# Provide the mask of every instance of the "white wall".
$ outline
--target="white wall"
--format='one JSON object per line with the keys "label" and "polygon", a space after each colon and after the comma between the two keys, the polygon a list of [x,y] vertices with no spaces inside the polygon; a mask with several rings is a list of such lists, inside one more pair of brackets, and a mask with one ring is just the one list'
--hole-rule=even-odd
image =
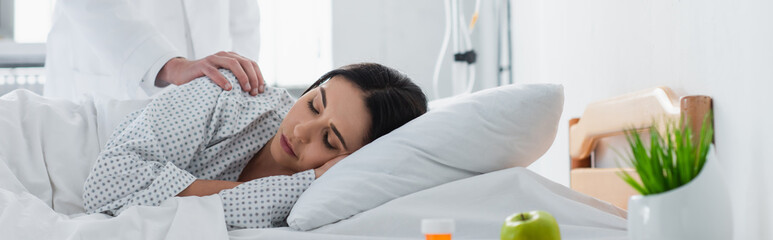
{"label": "white wall", "polygon": [[[430,99],[435,99],[432,89],[432,78],[435,64],[443,38],[445,23],[443,0],[332,0],[333,26],[333,66],[337,67],[348,64],[367,61],[380,63],[394,68],[406,74],[420,86]],[[481,6],[481,13],[472,40],[478,54],[476,90],[497,86],[496,23],[494,1],[484,1]],[[452,54],[449,47],[440,76],[440,82],[450,82],[450,66]],[[474,9],[474,1],[468,0],[464,2],[468,21]],[[450,84],[443,84],[439,92],[444,97],[451,93]]]}
{"label": "white wall", "polygon": [[641,89],[662,85],[669,86],[679,94],[701,94],[713,97],[714,105],[717,153],[725,172],[733,203],[735,239],[773,239],[771,203],[773,199],[773,138],[773,129],[768,122],[773,118],[773,112],[769,106],[773,101],[773,13],[773,1],[730,0],[675,1],[562,0],[514,0],[515,81],[520,83],[539,82],[563,83],[565,87],[566,97],[564,114],[556,141],[549,151],[532,169],[562,184],[568,184],[569,167],[567,126],[569,118],[581,116],[584,106],[594,101]]}

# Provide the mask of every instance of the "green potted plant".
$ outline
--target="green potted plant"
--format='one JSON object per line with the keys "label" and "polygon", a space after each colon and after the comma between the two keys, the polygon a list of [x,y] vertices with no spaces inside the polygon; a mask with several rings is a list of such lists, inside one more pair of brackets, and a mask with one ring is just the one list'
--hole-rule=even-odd
{"label": "green potted plant", "polygon": [[629,236],[632,240],[645,239],[732,239],[732,225],[729,199],[712,146],[713,128],[711,124],[711,115],[710,112],[704,119],[698,138],[693,137],[693,130],[682,119],[677,123],[667,122],[663,135],[655,125],[649,128],[649,146],[645,146],[645,141],[639,131],[633,129],[625,130],[630,149],[629,155],[625,158],[639,175],[640,181],[623,170],[620,174],[621,178],[642,195],[631,196],[628,205],[628,226]]}
{"label": "green potted plant", "polygon": [[665,135],[661,135],[655,125],[648,128],[650,134],[649,147],[645,147],[641,134],[635,129],[629,129],[624,132],[632,153],[626,159],[630,166],[634,167],[642,181],[638,181],[624,170],[620,172],[620,177],[642,195],[648,195],[662,193],[679,187],[686,184],[698,176],[706,161],[707,153],[712,142],[713,128],[708,120],[709,114],[704,119],[698,140],[693,139],[692,129],[681,120],[677,124],[673,122],[667,122],[665,129]]}

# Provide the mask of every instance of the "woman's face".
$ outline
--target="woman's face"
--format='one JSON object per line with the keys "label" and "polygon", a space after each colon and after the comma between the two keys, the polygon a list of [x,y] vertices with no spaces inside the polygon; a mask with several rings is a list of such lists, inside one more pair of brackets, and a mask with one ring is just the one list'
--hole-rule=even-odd
{"label": "woman's face", "polygon": [[298,172],[320,167],[325,163],[338,157],[347,155],[351,153],[365,145],[365,137],[370,125],[370,116],[364,101],[364,93],[351,82],[341,76],[334,76],[325,83],[301,96],[288,112],[270,143],[271,154],[276,162],[283,167]]}

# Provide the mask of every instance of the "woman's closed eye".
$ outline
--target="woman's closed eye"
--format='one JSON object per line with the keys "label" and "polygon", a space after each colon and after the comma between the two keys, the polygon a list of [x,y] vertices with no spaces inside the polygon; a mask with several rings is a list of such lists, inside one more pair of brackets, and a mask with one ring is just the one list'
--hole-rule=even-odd
{"label": "woman's closed eye", "polygon": [[[323,142],[328,149],[331,150],[336,150],[336,148],[332,146],[328,139],[329,135],[327,130],[323,135]],[[309,109],[314,115],[318,115],[320,112],[314,107],[313,103],[313,99],[309,101],[308,100],[308,105]]]}
{"label": "woman's closed eye", "polygon": [[313,103],[313,99],[308,101],[308,106],[310,110],[314,115],[318,115],[319,113],[319,111],[318,110],[314,108]]}
{"label": "woman's closed eye", "polygon": [[330,132],[326,131],[324,134],[323,139],[323,141],[327,148],[331,150],[336,150],[336,148],[332,146],[328,140],[328,133]]}

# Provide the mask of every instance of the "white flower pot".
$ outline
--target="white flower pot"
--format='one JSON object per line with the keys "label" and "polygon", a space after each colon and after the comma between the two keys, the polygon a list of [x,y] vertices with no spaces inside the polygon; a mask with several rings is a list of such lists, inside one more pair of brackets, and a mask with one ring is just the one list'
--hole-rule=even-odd
{"label": "white flower pot", "polygon": [[628,235],[631,240],[667,240],[672,239],[677,240],[692,239],[713,240],[725,240],[732,239],[732,214],[729,196],[719,163],[715,156],[713,145],[709,151],[705,165],[697,177],[685,185],[664,193],[645,196],[637,195],[630,198],[628,204]]}

